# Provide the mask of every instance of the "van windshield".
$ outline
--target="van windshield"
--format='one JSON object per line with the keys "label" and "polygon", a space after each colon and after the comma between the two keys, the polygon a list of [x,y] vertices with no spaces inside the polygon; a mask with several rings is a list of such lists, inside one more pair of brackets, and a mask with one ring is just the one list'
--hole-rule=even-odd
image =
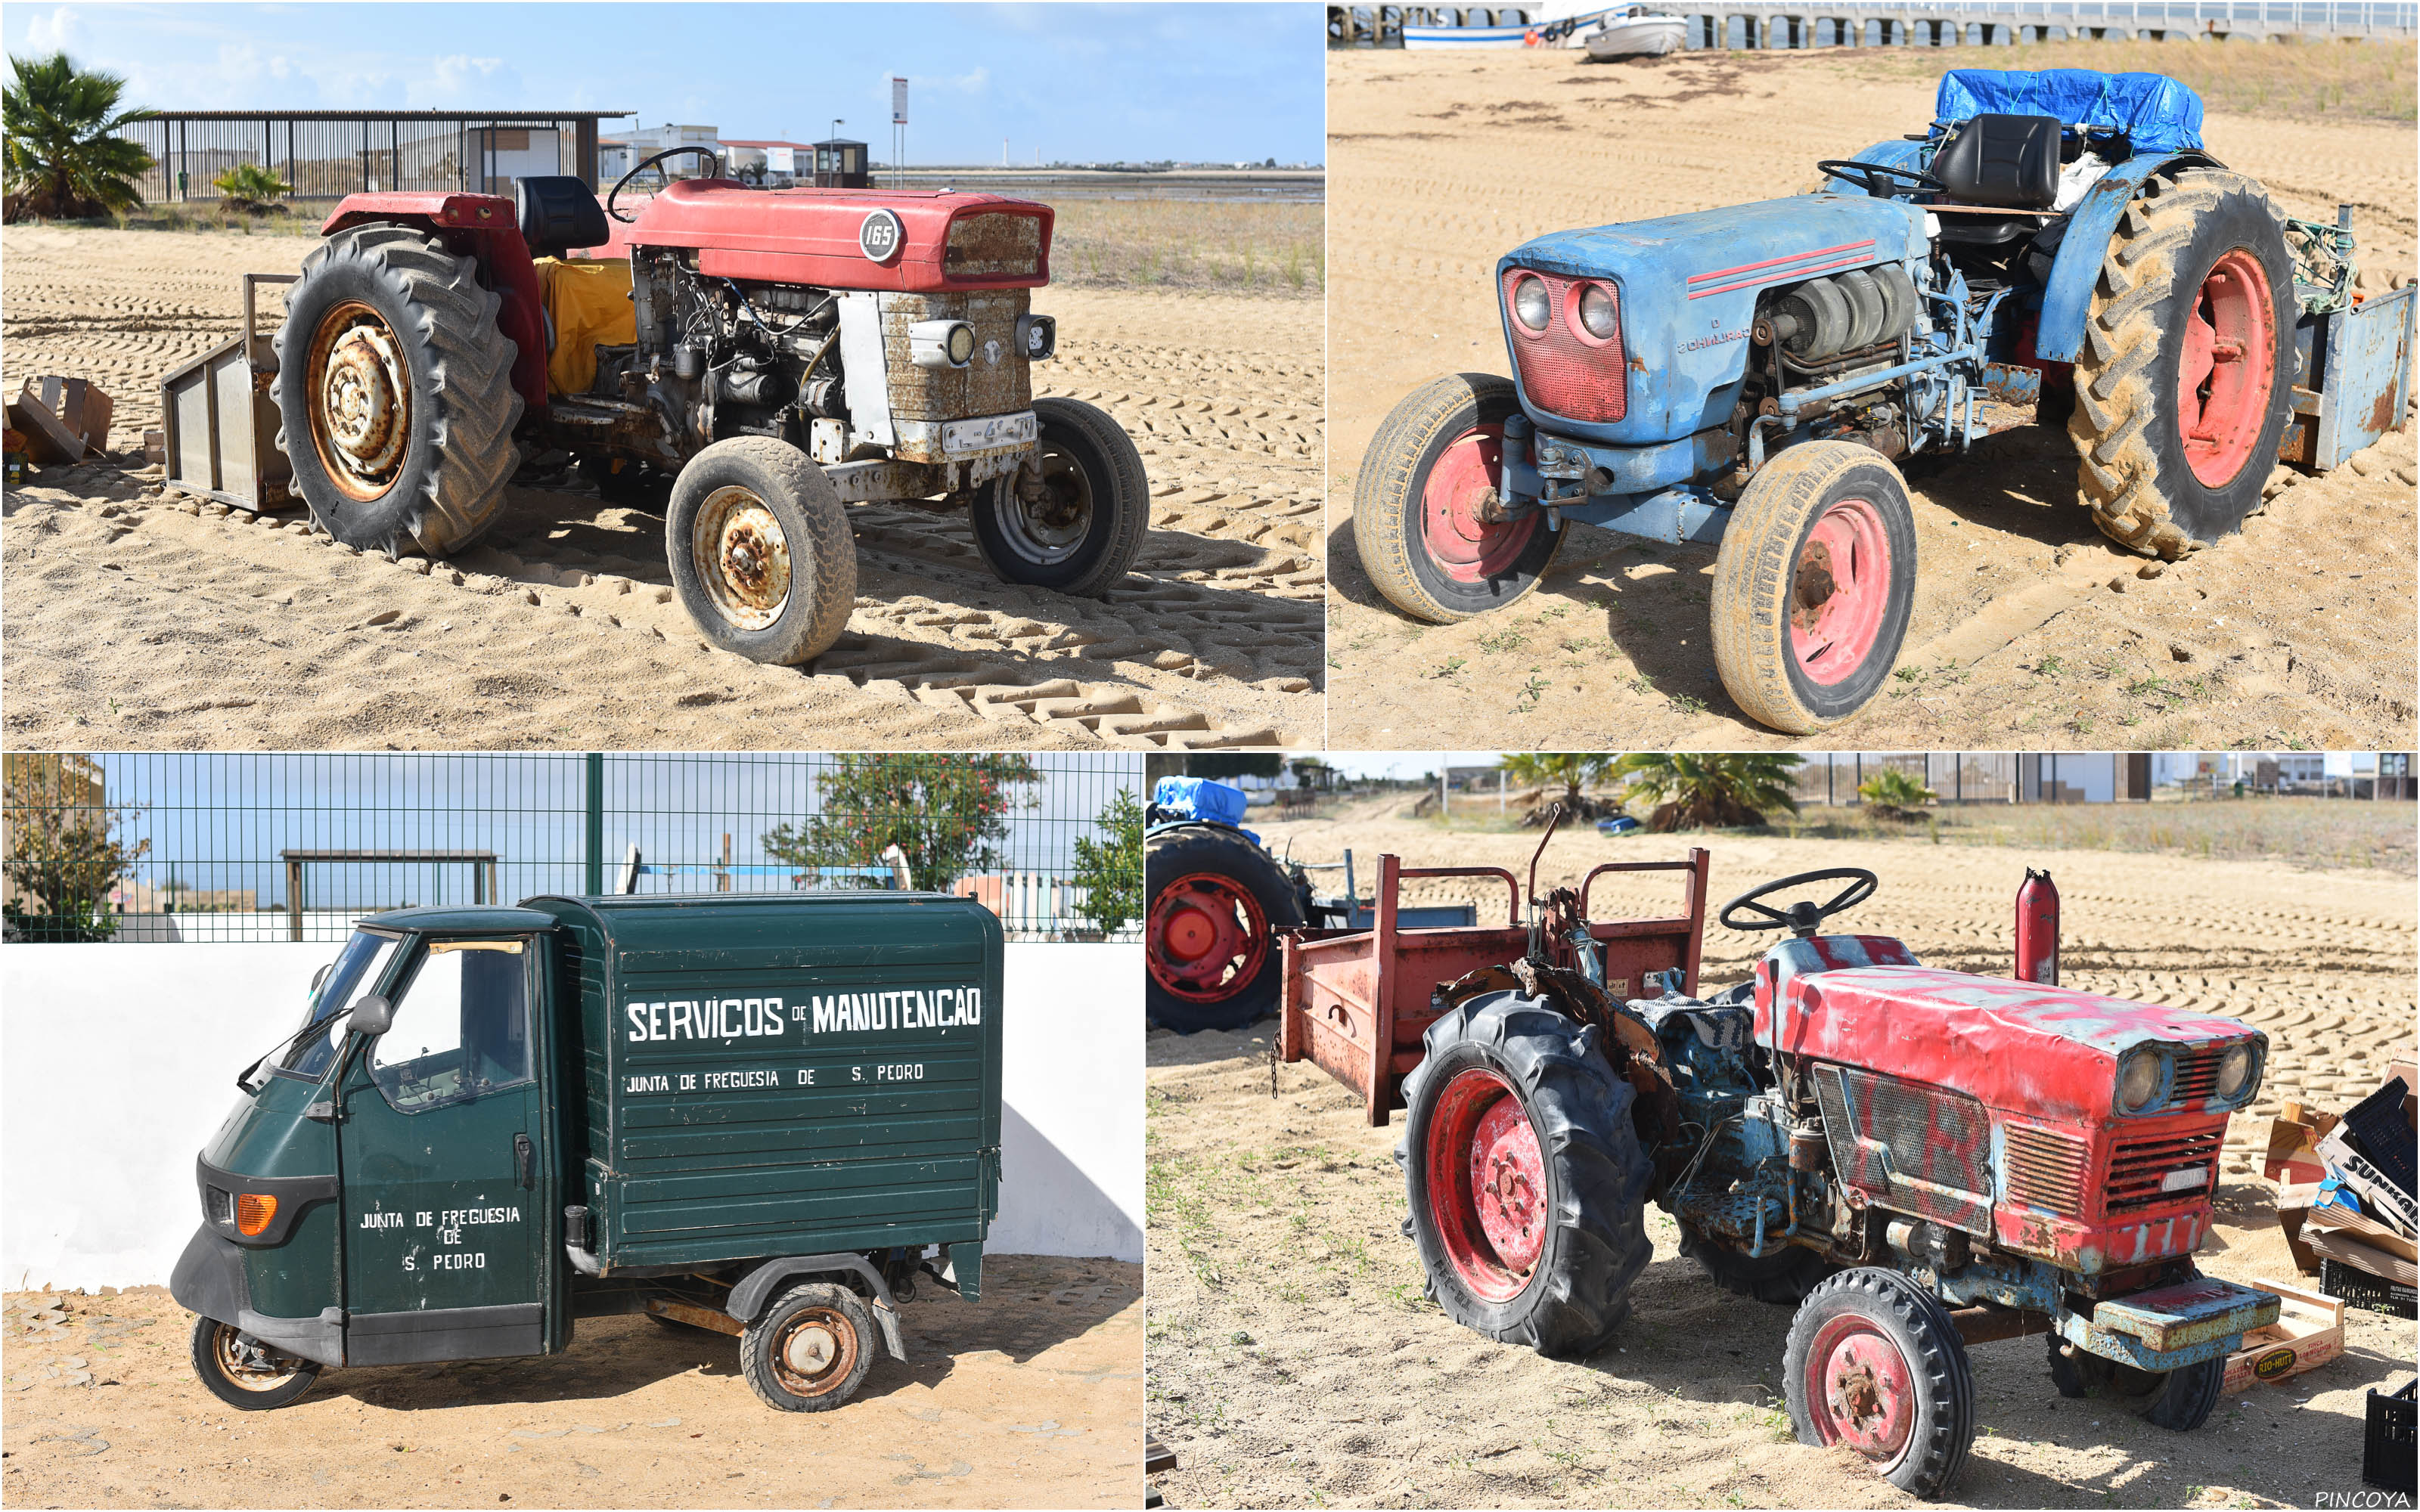
{"label": "van windshield", "polygon": [[380,980],[398,943],[398,936],[359,929],[344,948],[309,999],[304,1028],[273,1069],[279,1073],[316,1082],[325,1074],[335,1049],[331,1028],[334,1020]]}

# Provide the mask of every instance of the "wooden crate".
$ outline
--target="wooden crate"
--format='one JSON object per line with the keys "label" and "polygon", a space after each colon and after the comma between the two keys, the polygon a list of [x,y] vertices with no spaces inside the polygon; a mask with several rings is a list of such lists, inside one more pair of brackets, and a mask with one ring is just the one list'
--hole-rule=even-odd
{"label": "wooden crate", "polygon": [[2280,1283],[2254,1280],[2242,1284],[2279,1296],[2282,1304],[2278,1320],[2245,1334],[2241,1347],[2227,1357],[2222,1393],[2233,1395],[2260,1382],[2273,1383],[2321,1366],[2338,1357],[2343,1350],[2345,1303],[2318,1292]]}

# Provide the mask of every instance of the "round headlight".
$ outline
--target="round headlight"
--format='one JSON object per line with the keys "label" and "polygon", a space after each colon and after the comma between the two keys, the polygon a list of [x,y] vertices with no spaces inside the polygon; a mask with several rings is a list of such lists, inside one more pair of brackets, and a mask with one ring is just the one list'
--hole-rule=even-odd
{"label": "round headlight", "polygon": [[2236,1045],[2226,1054],[2221,1062],[2216,1082],[2216,1093],[2222,1099],[2232,1100],[2243,1094],[2250,1085],[2255,1062],[2254,1047],[2247,1042]]}
{"label": "round headlight", "polygon": [[2160,1092],[2164,1077],[2163,1059],[2157,1052],[2147,1048],[2138,1048],[2127,1055],[2118,1066],[2118,1101],[2121,1110],[2130,1113],[2139,1113],[2149,1108]]}
{"label": "round headlight", "polygon": [[1615,301],[1610,292],[1601,285],[1590,285],[1581,294],[1578,312],[1581,323],[1588,332],[1601,340],[1609,339],[1615,335],[1618,328]]}
{"label": "round headlight", "polygon": [[948,341],[948,351],[951,362],[954,364],[966,364],[970,359],[975,346],[974,333],[970,326],[960,324],[952,329]]}
{"label": "round headlight", "polygon": [[1543,281],[1535,277],[1524,277],[1515,284],[1512,299],[1513,309],[1517,318],[1530,330],[1543,332],[1549,322],[1551,301]]}

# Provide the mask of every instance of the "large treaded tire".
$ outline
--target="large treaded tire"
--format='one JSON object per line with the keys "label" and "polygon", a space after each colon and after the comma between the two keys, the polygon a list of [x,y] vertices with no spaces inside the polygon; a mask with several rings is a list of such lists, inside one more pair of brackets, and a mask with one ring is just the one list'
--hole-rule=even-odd
{"label": "large treaded tire", "polygon": [[[1430,1296],[1451,1319],[1500,1342],[1528,1346],[1551,1358],[1580,1358],[1602,1350],[1629,1315],[1629,1289],[1652,1255],[1645,1226],[1646,1195],[1653,1171],[1632,1125],[1634,1089],[1614,1073],[1598,1047],[1597,1032],[1517,992],[1482,994],[1436,1020],[1426,1032],[1424,1059],[1403,1082],[1408,1116],[1395,1156],[1405,1176],[1409,1212],[1402,1227],[1419,1249]],[[1476,1293],[1450,1256],[1432,1199],[1428,1152],[1433,1122],[1456,1075],[1471,1069],[1494,1073],[1509,1085],[1529,1121],[1542,1159],[1547,1232],[1526,1284],[1508,1300],[1490,1300]]]}
{"label": "large treaded tire", "polygon": [[1054,455],[1080,471],[1092,506],[1084,533],[1066,555],[1051,562],[1039,559],[1036,546],[1018,526],[1024,511],[1014,492],[1014,474],[998,487],[980,491],[971,505],[971,526],[980,555],[1001,580],[1098,598],[1124,580],[1144,544],[1149,523],[1150,482],[1137,447],[1113,417],[1087,402],[1046,396],[1033,401],[1047,471]]}
{"label": "large treaded tire", "polygon": [[[675,594],[701,633],[719,648],[768,665],[799,665],[829,650],[845,631],[857,594],[857,559],[846,511],[830,479],[800,450],[778,439],[751,436],[721,440],[703,449],[684,466],[675,482],[664,521],[667,559]],[[732,501],[734,509],[761,505],[783,539],[788,565],[787,590],[767,624],[737,621],[719,597],[731,587],[716,583],[717,562],[697,537],[702,517],[720,501]]]}
{"label": "large treaded tire", "polygon": [[2050,1369],[2055,1387],[2066,1398],[2104,1398],[2157,1426],[2175,1431],[2191,1431],[2203,1426],[2223,1394],[2226,1362],[2222,1357],[2164,1372],[2145,1371],[2081,1351],[2072,1352],[2060,1335],[2046,1335]]}
{"label": "large treaded tire", "polygon": [[1799,1443],[1821,1448],[1839,1442],[1837,1431],[1817,1417],[1822,1404],[1809,1401],[1810,1365],[1820,1369],[1825,1363],[1809,1357],[1829,1325],[1854,1319],[1888,1341],[1907,1367],[1910,1393],[1897,1410],[1914,1413],[1904,1444],[1894,1458],[1877,1462],[1877,1468],[1891,1483],[1919,1498],[1933,1499],[1948,1489],[1962,1469],[1976,1430],[1975,1394],[1969,1361],[1956,1324],[1938,1300],[1900,1273],[1860,1266],[1838,1273],[1811,1290],[1791,1323],[1784,1357],[1785,1398],[1789,1416]]}
{"label": "large treaded tire", "polygon": [[[2288,414],[2293,376],[2292,333],[2297,316],[2290,262],[2277,213],[2261,186],[2242,175],[2213,169],[2194,168],[2147,180],[2126,211],[2105,252],[2074,370],[2076,397],[2068,430],[2079,455],[2079,491],[2103,534],[2135,551],[2174,561],[2233,532],[2258,507]],[[2233,476],[2216,487],[2203,484],[2187,458],[2179,395],[2184,324],[2217,262],[2236,248],[2253,255],[2266,276],[2271,311],[2270,384],[2257,437]]]}
{"label": "large treaded tire", "polygon": [[[1878,693],[1893,669],[1911,622],[1917,564],[1915,523],[1903,477],[1889,460],[1869,447],[1819,440],[1786,448],[1756,473],[1733,509],[1717,555],[1710,614],[1715,667],[1726,690],[1749,717],[1790,735],[1819,733],[1856,714]],[[1840,591],[1819,600],[1804,659],[1792,634],[1804,582],[1836,581]],[[1834,540],[1858,548],[1849,571],[1831,578],[1806,577],[1827,560]],[[1837,671],[1827,657],[1846,659]]]}
{"label": "large treaded tire", "polygon": [[1688,1224],[1680,1224],[1680,1254],[1697,1262],[1714,1282],[1734,1294],[1774,1304],[1797,1305],[1812,1289],[1838,1269],[1814,1251],[1799,1245],[1787,1246],[1776,1253],[1757,1259],[1712,1242]]}
{"label": "large treaded tire", "polygon": [[[1145,842],[1146,950],[1152,949],[1149,905],[1171,881],[1202,872],[1225,876],[1250,893],[1271,932],[1305,922],[1295,890],[1268,854],[1240,833],[1211,825],[1183,825],[1149,834]],[[1276,1011],[1282,964],[1279,941],[1268,938],[1264,958],[1248,980],[1237,982],[1233,993],[1216,1001],[1200,1001],[1172,990],[1146,969],[1146,1022],[1180,1034],[1242,1028]]]}
{"label": "large treaded tire", "polygon": [[[286,319],[273,338],[279,364],[275,391],[281,423],[276,442],[291,460],[295,486],[321,528],[346,545],[396,554],[410,541],[433,559],[458,553],[483,536],[502,512],[505,486],[520,463],[514,435],[525,405],[512,379],[518,347],[497,324],[502,296],[480,284],[476,260],[451,254],[434,235],[410,226],[380,223],[340,231],[305,256],[300,280],[288,290]],[[350,491],[335,483],[325,450],[335,449],[332,438],[315,429],[311,353],[324,324],[349,307],[367,307],[392,334],[411,376],[407,434],[400,460]],[[359,496],[380,482],[383,491]]]}
{"label": "large treaded tire", "polygon": [[1441,458],[1458,443],[1481,444],[1489,434],[1500,439],[1502,424],[1520,409],[1512,381],[1496,375],[1466,373],[1438,378],[1407,396],[1386,417],[1364,455],[1356,483],[1353,532],[1357,558],[1378,592],[1400,610],[1422,622],[1443,625],[1465,620],[1510,605],[1533,590],[1552,563],[1567,532],[1551,530],[1541,516],[1490,529],[1503,540],[1482,563],[1501,557],[1500,570],[1477,578],[1454,578],[1429,545],[1424,526],[1428,484]]}

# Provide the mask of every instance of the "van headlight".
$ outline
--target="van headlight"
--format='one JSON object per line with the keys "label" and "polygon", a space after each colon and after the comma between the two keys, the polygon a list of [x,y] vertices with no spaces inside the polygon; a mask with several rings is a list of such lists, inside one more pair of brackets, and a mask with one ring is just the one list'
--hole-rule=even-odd
{"label": "van headlight", "polygon": [[919,367],[929,369],[963,368],[969,364],[975,347],[975,336],[971,326],[964,320],[944,320],[921,321],[909,327],[911,362]]}
{"label": "van headlight", "polygon": [[2155,1105],[2164,1088],[2166,1078],[2165,1058],[2150,1046],[2138,1046],[2128,1053],[2118,1061],[2117,1097],[2119,1112],[2138,1115]]}
{"label": "van headlight", "polygon": [[1551,315],[1551,301],[1544,281],[1533,275],[1525,275],[1515,283],[1512,302],[1516,318],[1534,332],[1546,330]]}
{"label": "van headlight", "polygon": [[2221,1059],[2214,1090],[2220,1099],[2231,1102],[2249,1097],[2255,1084],[2257,1068],[2257,1057],[2253,1042],[2246,1041],[2231,1047]]}

